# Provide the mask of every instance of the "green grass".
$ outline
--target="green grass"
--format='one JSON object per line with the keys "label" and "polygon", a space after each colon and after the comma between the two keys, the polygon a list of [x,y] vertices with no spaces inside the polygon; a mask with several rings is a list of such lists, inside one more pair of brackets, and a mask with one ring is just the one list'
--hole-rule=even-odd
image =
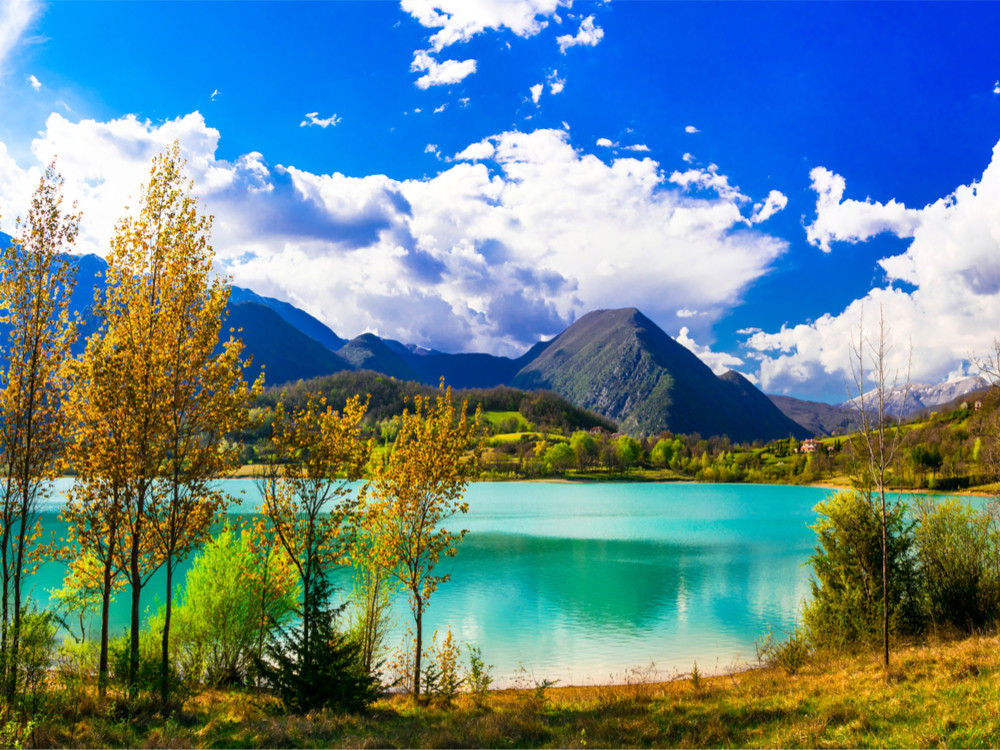
{"label": "green grass", "polygon": [[522,430],[530,430],[531,428],[529,423],[519,411],[484,411],[482,417],[490,424],[495,426],[506,420],[514,420]]}
{"label": "green grass", "polygon": [[418,706],[405,696],[386,697],[365,715],[343,716],[320,710],[304,717],[285,715],[274,698],[249,691],[208,691],[187,700],[179,714],[166,718],[146,711],[126,722],[90,695],[76,696],[71,710],[51,710],[41,719],[33,739],[36,746],[229,747],[934,747],[998,747],[1000,737],[1000,637],[978,636],[963,640],[896,649],[888,674],[873,654],[832,658],[813,656],[794,677],[774,668],[755,669],[725,676],[654,683],[637,671],[622,685],[497,691],[489,694],[481,707],[462,694],[453,706]]}

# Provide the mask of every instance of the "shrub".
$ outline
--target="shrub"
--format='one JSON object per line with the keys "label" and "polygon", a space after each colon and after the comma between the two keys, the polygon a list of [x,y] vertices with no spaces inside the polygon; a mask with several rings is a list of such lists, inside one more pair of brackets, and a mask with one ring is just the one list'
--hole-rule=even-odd
{"label": "shrub", "polygon": [[298,589],[286,558],[275,551],[256,550],[249,531],[237,535],[227,526],[197,556],[186,576],[183,589],[178,589],[177,602],[172,614],[172,656],[187,679],[214,685],[246,684],[255,654],[259,656],[262,645],[272,628],[287,622],[294,616]]}
{"label": "shrub", "polygon": [[[810,560],[814,576],[811,582],[812,597],[803,614],[807,637],[816,647],[837,650],[877,645],[881,641],[882,605],[882,558],[879,514],[866,497],[857,491],[835,493],[815,507],[820,517],[814,527],[818,537],[818,544]],[[887,525],[889,588],[888,595],[890,632],[900,634],[914,633],[919,629],[920,614],[916,580],[912,525],[905,521],[905,506],[900,502],[888,514]]]}
{"label": "shrub", "polygon": [[1000,535],[996,526],[994,511],[973,509],[966,503],[953,499],[938,502],[922,498],[916,505],[916,536],[920,574],[927,613],[933,624],[951,626],[968,631],[991,624],[1000,616]]}
{"label": "shrub", "polygon": [[269,641],[263,658],[254,658],[256,668],[289,710],[301,714],[323,707],[346,712],[357,712],[363,710],[381,695],[379,680],[362,668],[360,656],[360,645],[336,630],[335,621],[343,607],[331,608],[329,583],[321,576],[315,582],[309,606],[310,627],[308,631],[301,627],[289,629],[279,627]]}
{"label": "shrub", "polygon": [[789,675],[794,675],[804,666],[810,654],[811,650],[806,634],[802,629],[796,628],[783,640],[776,640],[770,627],[767,633],[756,645],[758,660],[771,666],[779,667]]}

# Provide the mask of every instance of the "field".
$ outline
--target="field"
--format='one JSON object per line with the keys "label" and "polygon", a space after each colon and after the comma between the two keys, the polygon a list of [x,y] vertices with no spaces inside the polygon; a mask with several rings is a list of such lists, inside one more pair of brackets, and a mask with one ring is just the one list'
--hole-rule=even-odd
{"label": "field", "polygon": [[252,690],[208,692],[188,700],[177,716],[140,715],[128,721],[96,706],[93,696],[84,693],[74,705],[39,722],[32,741],[36,746],[229,747],[997,747],[1000,739],[1000,637],[990,635],[901,648],[894,652],[892,668],[886,675],[873,653],[839,658],[813,657],[793,676],[775,668],[760,668],[712,678],[683,676],[669,683],[649,683],[640,671],[627,673],[617,686],[558,687],[530,684],[524,689],[490,692],[478,706],[467,694],[460,695],[452,706],[418,706],[407,696],[386,697],[364,716],[341,716],[322,711],[302,717],[284,715],[275,700]]}

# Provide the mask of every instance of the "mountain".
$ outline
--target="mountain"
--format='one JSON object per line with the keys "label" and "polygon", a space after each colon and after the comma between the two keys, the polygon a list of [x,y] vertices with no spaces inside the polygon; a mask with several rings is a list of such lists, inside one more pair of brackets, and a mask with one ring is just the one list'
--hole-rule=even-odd
{"label": "mountain", "polygon": [[759,390],[743,375],[731,369],[718,378],[728,384],[737,392],[745,410],[765,434],[786,437],[790,435],[800,439],[812,436],[811,430],[797,420],[790,417],[777,408],[770,398]]}
{"label": "mountain", "polygon": [[420,377],[398,353],[377,336],[371,333],[365,333],[347,343],[337,351],[337,355],[347,361],[354,370],[369,370],[384,374],[404,381],[420,381]]}
{"label": "mountain", "polygon": [[239,334],[245,346],[244,353],[253,357],[252,365],[245,373],[246,380],[252,381],[264,365],[266,385],[276,385],[352,369],[348,362],[286,321],[279,313],[265,305],[254,302],[244,302],[229,305],[229,317],[220,335],[221,339],[228,338],[228,329],[243,329]]}
{"label": "mountain", "polygon": [[320,343],[332,351],[336,351],[348,343],[346,339],[339,337],[326,325],[304,311],[288,303],[274,298],[261,296],[249,289],[233,286],[231,290],[230,304],[239,304],[245,302],[253,302],[267,307],[273,310],[284,320],[306,335]]}
{"label": "mountain", "polygon": [[[906,416],[922,410],[930,410],[960,398],[973,391],[988,387],[987,381],[980,376],[969,376],[937,384],[911,384],[905,394],[902,385],[896,388],[887,404],[887,412],[895,416]],[[843,408],[857,409],[858,398],[854,398],[839,405]],[[865,393],[866,402],[876,391],[872,390]]]}
{"label": "mountain", "polygon": [[854,409],[820,402],[808,401],[780,395],[768,395],[767,397],[779,408],[784,415],[804,427],[814,436],[818,437],[849,433],[855,431],[858,426],[857,414]]}
{"label": "mountain", "polygon": [[807,431],[785,419],[777,408],[747,394],[747,388],[755,390],[750,382],[736,384],[719,379],[698,357],[670,337],[635,308],[594,311],[583,316],[544,347],[514,376],[511,386],[527,389],[549,388],[574,403],[619,422],[623,431],[652,434],[663,430],[706,435],[728,435],[734,442],[787,437],[789,433],[805,436]]}

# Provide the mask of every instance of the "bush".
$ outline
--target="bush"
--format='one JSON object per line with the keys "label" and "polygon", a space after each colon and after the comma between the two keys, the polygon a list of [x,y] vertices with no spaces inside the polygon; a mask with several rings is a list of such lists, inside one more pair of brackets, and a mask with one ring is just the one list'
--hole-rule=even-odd
{"label": "bush", "polygon": [[916,505],[916,535],[919,565],[927,614],[934,624],[955,627],[969,632],[993,623],[1000,615],[1000,540],[993,510],[976,510],[955,498],[939,502],[922,498]]}
{"label": "bush", "polygon": [[758,660],[771,666],[779,667],[789,675],[794,675],[804,666],[811,652],[809,642],[803,630],[796,628],[783,640],[776,640],[770,627],[768,632],[756,645]]}
{"label": "bush", "polygon": [[[812,597],[803,614],[807,637],[816,647],[837,650],[876,645],[881,642],[882,622],[882,560],[879,513],[861,492],[851,491],[834,494],[815,507],[820,518],[813,528],[818,536],[818,544],[810,561],[814,576],[811,582]],[[888,594],[890,633],[906,634],[918,632],[920,624],[919,596],[917,592],[912,525],[905,521],[905,506],[899,502],[887,517],[889,589]]]}
{"label": "bush", "polygon": [[273,628],[294,617],[298,588],[286,558],[275,551],[256,550],[249,531],[237,535],[227,526],[197,556],[186,576],[183,589],[178,588],[177,603],[172,613],[171,644],[172,657],[186,679],[215,686],[247,683],[255,656],[259,656],[264,642]]}
{"label": "bush", "polygon": [[329,605],[330,593],[328,582],[320,576],[314,585],[309,614],[310,624],[308,632],[301,626],[294,629],[278,628],[276,634],[270,638],[263,658],[254,658],[256,667],[264,679],[275,691],[289,710],[302,714],[323,707],[346,712],[360,712],[380,696],[381,688],[378,678],[364,670],[361,663],[359,644],[336,630],[335,621],[343,606],[335,609]]}

